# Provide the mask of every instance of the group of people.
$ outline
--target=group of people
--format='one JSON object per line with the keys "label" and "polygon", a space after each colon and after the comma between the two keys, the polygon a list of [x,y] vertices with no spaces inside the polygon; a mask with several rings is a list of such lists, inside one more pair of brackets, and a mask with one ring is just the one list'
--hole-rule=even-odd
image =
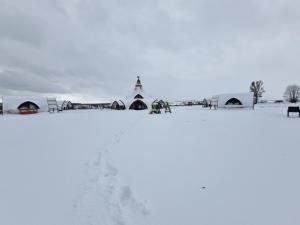
{"label": "group of people", "polygon": [[169,102],[162,102],[164,103],[157,101],[159,100],[155,100],[151,105],[151,109],[150,114],[160,114],[162,109],[163,110],[166,112],[164,113],[172,113],[171,108]]}

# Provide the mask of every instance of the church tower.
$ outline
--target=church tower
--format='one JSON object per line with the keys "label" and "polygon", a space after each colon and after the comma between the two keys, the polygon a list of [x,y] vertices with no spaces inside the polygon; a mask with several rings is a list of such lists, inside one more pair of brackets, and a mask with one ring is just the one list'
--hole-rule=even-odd
{"label": "church tower", "polygon": [[144,95],[143,97],[144,94],[143,87],[141,83],[140,76],[137,76],[137,80],[135,86],[133,94],[134,99],[144,99]]}
{"label": "church tower", "polygon": [[133,90],[138,91],[140,90],[141,92],[143,88],[140,80],[140,76],[137,76],[137,81],[135,87],[136,88]]}
{"label": "church tower", "polygon": [[129,108],[129,109],[136,110],[144,110],[148,108],[147,103],[146,105],[145,98],[147,96],[143,96],[145,95],[142,84],[140,78],[140,76],[137,76],[137,79],[133,93],[131,98],[132,98]]}

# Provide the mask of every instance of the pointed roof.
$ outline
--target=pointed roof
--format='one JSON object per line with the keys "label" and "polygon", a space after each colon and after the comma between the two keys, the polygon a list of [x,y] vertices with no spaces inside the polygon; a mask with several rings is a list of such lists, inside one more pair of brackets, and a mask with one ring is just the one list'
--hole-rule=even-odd
{"label": "pointed roof", "polygon": [[135,86],[135,87],[131,96],[133,98],[135,98],[137,96],[141,96],[141,98],[146,97],[144,96],[145,94],[142,83],[141,84],[140,76],[137,76],[137,80]]}
{"label": "pointed roof", "polygon": [[140,76],[137,76],[137,81],[135,85],[135,89],[133,90],[138,91],[138,90],[142,91],[143,89],[140,79]]}
{"label": "pointed roof", "polygon": [[148,107],[152,102],[153,101],[152,97],[148,96],[145,92],[143,88],[143,86],[141,82],[140,76],[137,76],[137,79],[134,90],[133,91],[131,94],[132,95],[126,96],[126,97],[124,101],[126,108],[129,108],[132,103],[139,100],[140,101],[144,102]]}

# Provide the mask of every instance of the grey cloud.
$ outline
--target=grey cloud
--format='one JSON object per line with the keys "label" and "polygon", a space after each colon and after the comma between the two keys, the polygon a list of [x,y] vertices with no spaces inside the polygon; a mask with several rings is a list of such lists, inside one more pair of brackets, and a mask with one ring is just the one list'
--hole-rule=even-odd
{"label": "grey cloud", "polygon": [[38,76],[39,75],[25,73],[21,71],[11,71],[5,70],[0,72],[0,81],[1,85],[7,89],[10,89],[16,91],[27,91],[39,93],[67,93],[68,89],[57,82],[51,81],[47,79],[42,75]]}
{"label": "grey cloud", "polygon": [[248,91],[250,82],[255,79],[261,79],[265,81],[267,91],[266,95],[270,97],[280,97],[288,83],[300,83],[298,62],[299,50],[300,3],[295,0],[252,0],[248,1],[232,0],[227,1],[215,0],[160,0],[130,1],[115,0],[107,1],[91,0],[87,1],[79,0],[29,0],[25,2],[20,0],[0,0],[0,70],[7,71],[0,74],[0,89],[4,94],[30,91],[38,93],[42,92],[90,95],[96,98],[124,96],[130,92],[136,75],[141,75],[146,89],[152,95],[178,99],[185,98],[203,98],[215,93],[231,91]]}
{"label": "grey cloud", "polygon": [[29,15],[23,12],[18,8],[14,7],[10,7],[4,3],[2,3],[0,9],[0,39],[11,39],[13,40],[27,43],[31,45],[38,46],[42,44],[45,40],[45,35],[44,26],[47,24],[43,24],[41,17],[38,19],[31,15]]}

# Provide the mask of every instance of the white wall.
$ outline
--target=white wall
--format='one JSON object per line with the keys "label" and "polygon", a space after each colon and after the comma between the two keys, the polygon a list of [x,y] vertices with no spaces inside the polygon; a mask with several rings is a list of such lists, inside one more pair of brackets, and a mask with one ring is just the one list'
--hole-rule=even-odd
{"label": "white wall", "polygon": [[254,96],[253,93],[249,92],[250,93],[241,93],[223,94],[212,97],[218,99],[218,107],[223,108],[231,108],[236,107],[238,106],[227,105],[226,106],[226,102],[232,98],[235,98],[242,102],[242,106],[239,106],[237,107],[252,108],[253,106],[253,100]]}

